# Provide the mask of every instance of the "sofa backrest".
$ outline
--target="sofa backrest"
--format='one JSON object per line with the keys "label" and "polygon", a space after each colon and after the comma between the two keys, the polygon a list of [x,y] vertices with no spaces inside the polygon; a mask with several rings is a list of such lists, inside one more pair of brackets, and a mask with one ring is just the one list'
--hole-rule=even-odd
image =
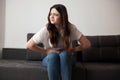
{"label": "sofa backrest", "polygon": [[91,47],[81,52],[83,53],[81,54],[82,56],[82,61],[85,62],[120,62],[120,35],[107,35],[99,36],[101,35],[97,36],[99,35],[95,36],[85,36],[90,40],[91,44]]}

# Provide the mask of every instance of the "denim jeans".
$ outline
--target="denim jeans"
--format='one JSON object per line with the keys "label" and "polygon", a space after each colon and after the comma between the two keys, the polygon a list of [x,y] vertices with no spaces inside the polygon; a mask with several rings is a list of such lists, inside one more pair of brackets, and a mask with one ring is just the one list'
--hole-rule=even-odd
{"label": "denim jeans", "polygon": [[49,80],[59,80],[61,76],[61,79],[64,80],[71,80],[72,68],[72,67],[75,62],[75,58],[74,57],[70,55],[71,54],[66,51],[63,51],[59,53],[60,54],[53,52],[49,53],[43,60],[42,62],[43,66],[47,67],[48,72],[48,76]]}

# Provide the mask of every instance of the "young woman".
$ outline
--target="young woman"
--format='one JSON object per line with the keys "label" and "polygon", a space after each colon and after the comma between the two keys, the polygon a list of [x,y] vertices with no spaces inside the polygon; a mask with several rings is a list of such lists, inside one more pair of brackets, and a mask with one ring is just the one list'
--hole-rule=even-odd
{"label": "young woman", "polygon": [[[75,60],[73,56],[74,52],[81,51],[89,47],[90,47],[90,43],[88,39],[81,33],[75,25],[69,22],[68,18],[68,14],[65,6],[61,4],[54,4],[50,9],[48,16],[48,22],[46,26],[41,29],[40,30],[40,31],[35,34],[27,43],[27,48],[35,51],[40,52],[47,55],[42,61],[43,66],[46,66],[48,71],[48,76],[49,80],[59,80],[60,75],[62,79],[63,80],[71,80],[72,67],[75,62]],[[73,40],[77,40],[79,44],[80,45],[76,47],[72,47],[72,42]],[[43,43],[44,47],[44,49],[36,45],[40,43]]]}

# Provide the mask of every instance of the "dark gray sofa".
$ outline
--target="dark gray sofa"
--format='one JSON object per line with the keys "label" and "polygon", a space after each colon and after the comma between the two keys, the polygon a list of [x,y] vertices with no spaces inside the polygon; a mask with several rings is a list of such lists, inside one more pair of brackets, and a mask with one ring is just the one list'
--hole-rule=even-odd
{"label": "dark gray sofa", "polygon": [[[96,35],[94,36],[87,36],[87,37],[90,41],[92,46],[84,51],[80,52],[77,52],[76,59],[77,57],[77,62],[73,69],[72,80],[120,80],[120,35]],[[48,80],[47,75],[47,70],[41,64],[41,62],[42,58],[46,55],[42,55],[39,53],[34,52],[26,49],[16,48],[3,48],[3,53],[2,58],[0,61],[0,80]],[[29,33],[27,36],[27,40],[31,38],[33,35],[33,33]],[[44,47],[42,46],[44,45],[40,44],[41,47]]]}

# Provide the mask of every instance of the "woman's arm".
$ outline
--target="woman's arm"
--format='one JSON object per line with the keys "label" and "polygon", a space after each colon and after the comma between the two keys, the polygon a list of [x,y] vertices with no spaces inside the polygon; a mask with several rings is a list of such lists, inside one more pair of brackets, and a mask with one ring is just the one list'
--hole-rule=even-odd
{"label": "woman's arm", "polygon": [[46,53],[45,49],[44,49],[40,47],[34,42],[34,41],[32,37],[27,43],[26,45],[27,49],[31,49],[30,50],[42,53]]}
{"label": "woman's arm", "polygon": [[60,53],[58,52],[60,51],[53,48],[46,49],[39,47],[34,41],[32,37],[27,43],[26,45],[27,49],[31,49],[30,50],[42,53],[46,54],[52,52]]}
{"label": "woman's arm", "polygon": [[73,52],[82,51],[90,47],[91,45],[90,41],[83,35],[82,35],[78,41],[80,42],[80,45],[73,48],[69,48],[68,51]]}
{"label": "woman's arm", "polygon": [[90,47],[91,45],[90,41],[89,41],[83,34],[79,40],[78,40],[80,43],[81,44],[77,47],[75,47],[75,52],[78,51],[82,51]]}

